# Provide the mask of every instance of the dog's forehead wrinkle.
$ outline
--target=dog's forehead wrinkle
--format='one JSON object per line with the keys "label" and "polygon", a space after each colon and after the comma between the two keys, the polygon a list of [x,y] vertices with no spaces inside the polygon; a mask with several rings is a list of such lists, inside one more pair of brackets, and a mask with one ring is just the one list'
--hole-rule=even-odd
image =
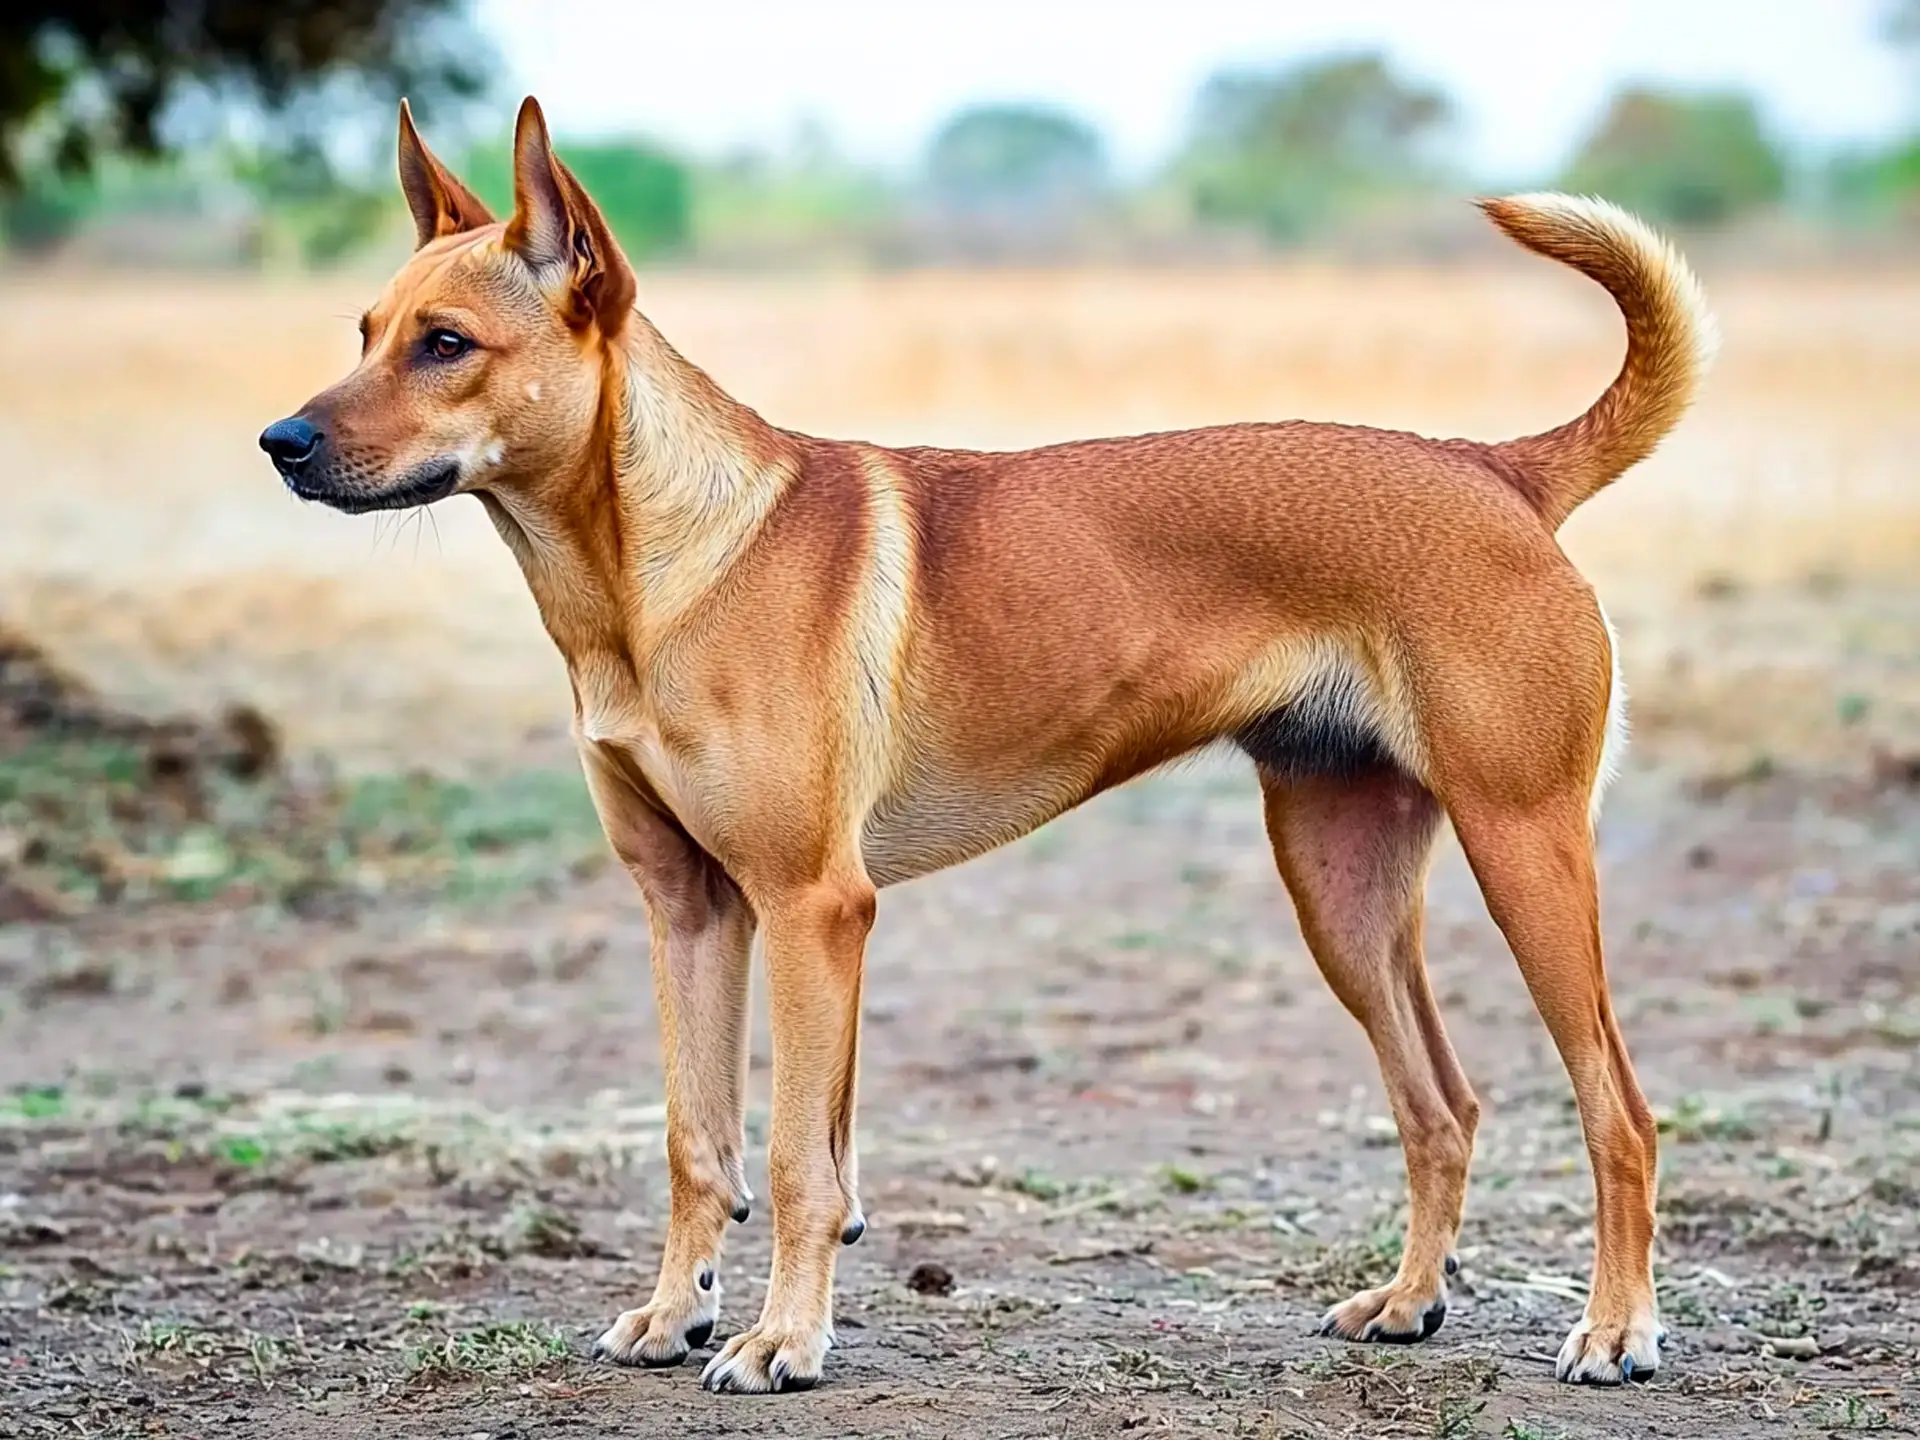
{"label": "dog's forehead wrinkle", "polygon": [[394,277],[376,308],[392,315],[414,312],[437,303],[454,303],[455,297],[471,293],[463,282],[484,276],[489,268],[465,248],[435,254],[430,246],[415,255]]}

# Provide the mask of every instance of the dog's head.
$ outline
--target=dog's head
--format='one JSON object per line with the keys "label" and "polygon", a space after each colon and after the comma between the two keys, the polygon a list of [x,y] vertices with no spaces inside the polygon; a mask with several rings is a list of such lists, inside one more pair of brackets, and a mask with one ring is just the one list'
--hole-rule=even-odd
{"label": "dog's head", "polygon": [[606,365],[633,313],[634,275],[597,206],[553,152],[542,112],[530,97],[519,112],[514,145],[515,213],[503,223],[423,145],[404,101],[400,109],[399,174],[417,232],[417,251],[362,318],[363,355],[351,374],[260,435],[260,443],[294,494],[354,513],[421,505],[461,491],[487,491],[553,474],[576,463],[596,433]]}

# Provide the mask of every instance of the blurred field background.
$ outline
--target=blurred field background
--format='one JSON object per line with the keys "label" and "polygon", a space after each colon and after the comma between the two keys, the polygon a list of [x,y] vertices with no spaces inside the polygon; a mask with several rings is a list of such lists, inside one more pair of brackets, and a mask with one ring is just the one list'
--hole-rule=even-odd
{"label": "blurred field background", "polygon": [[[778,423],[825,433],[988,447],[1247,418],[1324,417],[1494,438],[1556,423],[1586,405],[1615,370],[1621,338],[1611,303],[1583,280],[1508,251],[1463,201],[1481,187],[1548,184],[1608,194],[1674,231],[1705,274],[1727,341],[1705,402],[1659,456],[1577,517],[1566,536],[1625,629],[1644,735],[1658,743],[1847,761],[1915,738],[1914,588],[1920,567],[1920,138],[1899,131],[1839,144],[1784,131],[1761,93],[1622,76],[1559,165],[1542,174],[1477,176],[1455,142],[1459,113],[1471,106],[1362,33],[1323,53],[1226,55],[1196,82],[1183,128],[1158,162],[1117,167],[1098,125],[1046,97],[961,105],[902,163],[864,161],[815,120],[758,145],[706,153],[667,134],[566,136],[567,95],[549,95],[562,145],[644,268],[642,305],[682,350]],[[436,142],[499,205],[510,191],[503,131],[518,78],[481,11],[386,6],[415,24],[403,66],[373,78],[331,66],[316,84],[268,98],[197,78],[147,137],[102,127],[82,103],[40,110],[15,135],[0,284],[0,614],[117,702],[145,712],[246,701],[264,709],[292,743],[362,769],[563,763],[565,687],[509,559],[471,503],[377,523],[303,509],[280,493],[250,437],[351,365],[354,316],[406,250],[408,227],[390,172],[390,86],[412,85]],[[1854,16],[1896,57],[1914,42],[1916,11],[1896,4]]]}

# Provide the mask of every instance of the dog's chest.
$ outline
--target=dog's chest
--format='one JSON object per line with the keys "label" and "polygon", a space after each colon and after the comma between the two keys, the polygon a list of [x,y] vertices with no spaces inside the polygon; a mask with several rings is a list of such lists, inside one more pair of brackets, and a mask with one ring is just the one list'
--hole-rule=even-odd
{"label": "dog's chest", "polygon": [[867,816],[861,834],[862,855],[871,877],[880,885],[899,883],[972,859],[1027,834],[1060,813],[1076,798],[1071,780],[1064,777],[1033,776],[1024,784],[981,784],[956,775],[921,774],[913,784],[893,790]]}
{"label": "dog's chest", "polygon": [[611,768],[637,782],[676,815],[688,815],[688,808],[696,799],[683,761],[665,741],[659,721],[630,682],[599,667],[579,666],[571,672],[576,699],[576,730],[580,744],[592,747]]}

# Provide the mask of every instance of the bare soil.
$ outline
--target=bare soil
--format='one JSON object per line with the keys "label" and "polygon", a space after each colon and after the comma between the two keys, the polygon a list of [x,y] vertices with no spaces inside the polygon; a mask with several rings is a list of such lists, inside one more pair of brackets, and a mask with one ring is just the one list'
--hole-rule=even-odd
{"label": "bare soil", "polygon": [[[1590,1243],[1589,1187],[1564,1075],[1456,853],[1437,867],[1430,918],[1432,966],[1455,1039],[1487,1104],[1450,1320],[1426,1346],[1384,1352],[1316,1338],[1319,1307],[1389,1273],[1398,1241],[1401,1161],[1365,1042],[1317,980],[1266,858],[1250,779],[1222,761],[1154,778],[974,866],[888,894],[870,964],[861,1121],[869,1237],[844,1256],[829,1377],[814,1393],[759,1401],[704,1395],[693,1364],[662,1374],[592,1366],[585,1349],[611,1315],[644,1299],[667,1205],[643,914],[624,877],[609,875],[478,910],[408,900],[319,921],[261,908],[168,907],[9,930],[0,940],[0,1083],[0,1431],[44,1435],[1093,1435],[1135,1430],[1258,1435],[1799,1435],[1920,1424],[1920,973],[1920,794],[1897,776],[1822,781],[1790,774],[1707,786],[1636,774],[1609,813],[1603,843],[1615,989],[1644,1080],[1666,1114],[1659,1268],[1671,1346],[1658,1379],[1622,1392],[1556,1387],[1550,1357],[1578,1311]],[[734,1233],[719,1340],[751,1316],[769,1256],[760,1214]],[[765,1037],[755,1042],[753,1134],[764,1130]]]}

